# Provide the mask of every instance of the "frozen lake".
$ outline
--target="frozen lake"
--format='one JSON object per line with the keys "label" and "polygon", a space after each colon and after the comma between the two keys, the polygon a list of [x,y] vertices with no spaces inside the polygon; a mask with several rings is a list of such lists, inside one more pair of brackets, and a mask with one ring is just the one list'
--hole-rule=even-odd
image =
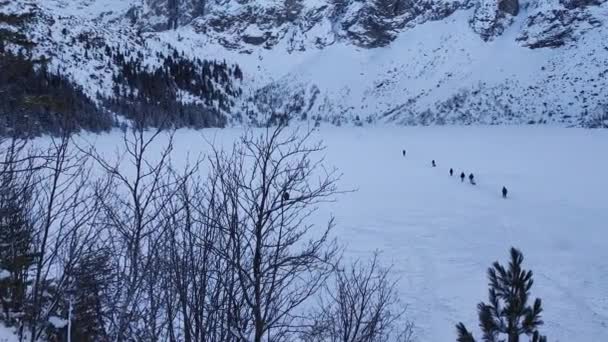
{"label": "frozen lake", "polygon": [[[477,328],[476,303],[487,300],[486,270],[495,259],[507,263],[509,246],[521,249],[525,257],[524,266],[534,271],[535,284],[531,294],[543,298],[545,327],[541,330],[553,341],[608,341],[608,143],[608,131],[597,131],[540,127],[423,127],[417,128],[329,129],[321,132],[328,146],[328,160],[344,171],[344,185],[360,189],[355,193],[348,194],[336,204],[337,232],[353,254],[366,254],[375,249],[382,250],[385,258],[393,262],[401,278],[401,290],[411,316],[419,328],[418,335],[421,341],[455,341],[454,324],[462,320],[470,329]],[[462,172],[475,174],[477,186],[461,182],[458,176]],[[503,184],[510,190],[506,201],[500,196]],[[448,175],[449,168],[455,169],[454,178]],[[407,158],[401,156],[401,149],[407,149]],[[431,159],[436,159],[437,167],[431,168]]]}
{"label": "frozen lake", "polygon": [[[400,291],[410,319],[416,323],[418,341],[453,341],[457,338],[454,325],[460,321],[477,332],[476,303],[487,300],[486,271],[493,261],[508,262],[508,248],[513,246],[522,250],[525,257],[524,266],[534,271],[533,297],[542,297],[545,325],[541,330],[552,341],[608,341],[608,162],[608,130],[588,130],[530,126],[526,127],[405,127],[321,128],[313,138],[325,140],[327,165],[338,167],[344,175],[340,183],[342,189],[358,189],[340,197],[338,202],[321,209],[318,219],[325,219],[331,212],[336,218],[335,234],[346,247],[346,257],[369,257],[374,250],[382,251],[381,261],[394,264],[395,275],[400,278]],[[175,137],[175,160],[178,164],[188,154],[192,156],[207,152],[208,146],[201,136],[223,143],[231,142],[243,132],[239,129],[197,131],[179,130]],[[119,146],[118,131],[108,135],[90,137],[101,150],[110,151]],[[458,176],[462,172],[475,174],[477,186],[461,182]],[[503,185],[509,189],[509,199],[503,199],[500,192]],[[450,178],[448,171],[452,167],[456,174]],[[436,168],[430,167],[433,159],[438,163]],[[407,149],[407,157],[402,157],[402,149]]]}

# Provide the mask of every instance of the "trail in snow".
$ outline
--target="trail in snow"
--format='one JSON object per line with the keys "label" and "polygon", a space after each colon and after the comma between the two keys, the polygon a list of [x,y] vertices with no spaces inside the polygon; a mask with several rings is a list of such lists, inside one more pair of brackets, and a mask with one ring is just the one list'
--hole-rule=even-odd
{"label": "trail in snow", "polygon": [[[322,133],[329,145],[328,158],[345,172],[344,183],[356,185],[360,191],[340,200],[335,209],[340,238],[347,243],[350,256],[364,257],[375,249],[382,250],[384,259],[395,264],[395,269],[401,277],[401,293],[418,328],[419,341],[449,341],[455,339],[454,325],[462,320],[469,328],[477,329],[476,303],[487,300],[486,270],[495,259],[506,263],[509,247],[514,246],[521,249],[526,257],[525,266],[536,273],[533,295],[543,298],[546,324],[543,330],[553,341],[604,340],[608,338],[608,304],[602,298],[608,297],[607,280],[608,258],[608,209],[603,193],[608,187],[608,161],[601,157],[608,147],[607,132],[542,128],[471,128],[406,128],[400,129],[330,130]],[[475,174],[477,186],[459,182],[460,170]],[[503,184],[510,190],[508,200],[500,197]],[[455,176],[449,177],[449,167],[455,168]],[[437,160],[437,168],[431,168],[431,159]],[[407,148],[408,156],[403,158],[400,151]]]}

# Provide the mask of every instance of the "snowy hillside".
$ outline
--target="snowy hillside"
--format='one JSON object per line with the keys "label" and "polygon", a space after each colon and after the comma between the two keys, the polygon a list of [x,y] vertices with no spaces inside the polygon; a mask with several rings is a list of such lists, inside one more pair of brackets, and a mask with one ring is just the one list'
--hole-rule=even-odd
{"label": "snowy hillside", "polygon": [[[173,47],[191,61],[197,58],[224,61],[242,68],[243,82],[232,77],[221,103],[212,106],[231,123],[260,124],[272,119],[285,117],[343,124],[389,123],[413,125],[424,124],[514,124],[549,123],[567,126],[603,126],[608,118],[608,3],[604,0],[327,0],[172,1],[164,0],[19,0],[0,2],[1,13],[31,13],[36,19],[20,29],[37,44],[32,53],[51,57],[52,65],[70,76],[92,96],[114,96],[115,77],[121,70],[99,50],[91,53],[84,50],[95,43],[114,47],[151,68],[160,65],[159,55],[170,55]],[[180,103],[205,100],[186,92],[176,96]],[[5,21],[1,26],[11,30],[11,22]]]}
{"label": "snowy hillside", "polygon": [[[146,117],[147,125],[160,125],[163,121],[175,126],[202,127],[223,127],[242,91],[241,86],[242,73],[237,66],[222,60],[211,60],[196,58],[187,58],[169,44],[142,38],[136,29],[129,25],[113,24],[106,21],[102,7],[96,7],[97,2],[87,2],[84,7],[64,8],[60,2],[32,1],[0,2],[0,35],[3,39],[0,51],[0,57],[20,56],[32,63],[43,64],[45,69],[69,79],[101,108],[132,120],[140,120],[139,116]],[[90,18],[90,12],[77,11],[99,9],[100,17]],[[8,69],[14,67],[8,62]],[[9,88],[12,84],[2,85]]]}

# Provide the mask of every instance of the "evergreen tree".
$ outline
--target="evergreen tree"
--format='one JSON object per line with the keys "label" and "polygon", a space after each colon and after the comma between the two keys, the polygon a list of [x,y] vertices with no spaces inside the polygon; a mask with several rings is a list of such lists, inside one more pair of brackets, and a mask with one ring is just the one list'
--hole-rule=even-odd
{"label": "evergreen tree", "polygon": [[72,337],[78,341],[101,341],[107,339],[104,327],[104,297],[106,288],[108,285],[108,276],[110,273],[109,253],[99,252],[87,256],[80,264],[77,269],[75,282],[76,288],[76,293],[74,307],[74,321],[72,325]]}
{"label": "evergreen tree", "polygon": [[[488,342],[506,341],[511,342],[519,342],[522,335],[528,336],[532,342],[546,342],[546,337],[540,335],[538,328],[544,323],[541,319],[542,308],[541,299],[537,298],[529,305],[530,290],[533,284],[532,271],[522,269],[523,255],[519,250],[511,247],[510,254],[511,258],[508,269],[496,262],[488,269],[489,287],[489,304],[482,302],[478,305],[479,325],[483,333],[483,341]],[[466,328],[463,323],[459,323],[457,326],[458,336],[457,342],[475,342],[473,335]]]}
{"label": "evergreen tree", "polygon": [[[114,85],[114,98],[105,100],[106,106],[113,111],[121,114],[134,121],[138,125],[157,127],[223,127],[226,123],[226,118],[220,111],[229,111],[234,102],[229,97],[241,94],[241,89],[233,83],[232,69],[239,66],[230,66],[226,63],[196,59],[192,60],[187,59],[176,50],[169,56],[163,58],[162,66],[155,68],[142,67],[141,63],[142,55],[135,59],[125,56],[120,52],[116,52],[115,61],[119,68],[119,73],[113,77]],[[191,103],[180,100],[182,94],[189,94],[200,98],[201,102],[195,101]],[[242,70],[237,73],[242,77]]]}
{"label": "evergreen tree", "polygon": [[68,273],[71,280],[71,285],[65,297],[64,309],[66,318],[71,321],[71,340],[84,342],[107,341],[108,337],[105,330],[107,317],[108,299],[106,295],[110,280],[111,269],[110,260],[110,253],[106,250],[93,247],[82,258]]}
{"label": "evergreen tree", "polygon": [[26,299],[28,283],[28,272],[35,262],[34,245],[34,231],[28,215],[31,198],[31,190],[29,182],[21,182],[25,179],[18,179],[16,172],[3,170],[0,182],[0,301],[2,312],[0,319],[9,324],[16,324],[19,317],[23,317],[27,307]]}
{"label": "evergreen tree", "polygon": [[0,55],[0,93],[4,97],[0,103],[0,135],[23,136],[38,135],[44,133],[59,134],[66,129],[71,130],[85,129],[97,132],[109,129],[113,124],[112,116],[106,111],[98,108],[95,103],[66,77],[58,71],[54,72],[48,70],[46,66],[47,59],[34,60],[30,59],[21,53],[17,54],[6,52]]}

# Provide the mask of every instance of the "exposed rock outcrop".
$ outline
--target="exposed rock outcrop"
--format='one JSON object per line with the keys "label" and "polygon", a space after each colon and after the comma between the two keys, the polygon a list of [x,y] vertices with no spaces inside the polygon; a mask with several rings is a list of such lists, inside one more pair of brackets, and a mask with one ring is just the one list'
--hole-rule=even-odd
{"label": "exposed rock outcrop", "polygon": [[499,10],[505,13],[507,13],[513,16],[517,16],[519,12],[519,0],[499,0],[498,6]]}
{"label": "exposed rock outcrop", "polygon": [[577,7],[570,9],[564,7],[548,11],[540,10],[530,15],[526,20],[526,26],[517,39],[525,46],[533,49],[540,48],[554,48],[562,46],[577,39],[577,37],[593,27],[598,27],[602,25],[601,21],[594,17],[591,13]]}
{"label": "exposed rock outcrop", "polygon": [[190,23],[196,18],[205,14],[207,0],[144,0],[146,11],[142,13],[142,18],[139,22],[143,24],[144,28],[158,31],[161,30],[173,29]]}
{"label": "exposed rock outcrop", "polygon": [[607,1],[605,0],[560,0],[559,2],[567,9],[583,8],[588,6],[595,5],[599,5]]}
{"label": "exposed rock outcrop", "polygon": [[477,4],[473,17],[470,22],[471,27],[475,32],[479,34],[484,41],[488,41],[502,34],[506,28],[512,23],[513,19],[519,12],[519,0],[480,0]]}

